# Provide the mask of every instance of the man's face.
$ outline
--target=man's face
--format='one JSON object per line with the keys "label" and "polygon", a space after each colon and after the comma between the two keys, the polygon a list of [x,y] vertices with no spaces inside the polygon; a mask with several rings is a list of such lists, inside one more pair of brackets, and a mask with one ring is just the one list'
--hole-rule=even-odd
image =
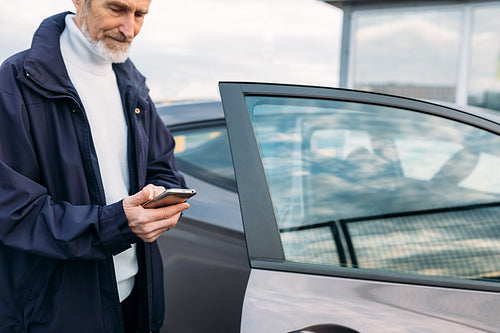
{"label": "man's face", "polygon": [[142,26],[146,14],[148,13],[151,0],[86,0],[73,0],[77,10],[75,23],[100,51],[107,58],[114,62],[123,62],[127,57],[129,48],[132,41],[139,32]]}

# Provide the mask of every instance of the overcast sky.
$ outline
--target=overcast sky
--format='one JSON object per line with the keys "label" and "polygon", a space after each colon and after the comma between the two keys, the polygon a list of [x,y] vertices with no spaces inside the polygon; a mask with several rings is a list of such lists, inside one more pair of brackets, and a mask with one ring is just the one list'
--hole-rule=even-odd
{"label": "overcast sky", "polygon": [[[338,85],[338,71],[342,15],[342,11],[317,0],[153,0],[142,31],[134,42],[131,54],[132,59],[147,78],[153,98],[157,101],[167,99],[171,100],[219,98],[217,82],[224,80],[235,80],[292,83],[333,86]],[[17,52],[29,47],[33,33],[44,18],[56,13],[67,10],[75,11],[71,0],[3,0],[3,5],[0,14],[0,61]]]}

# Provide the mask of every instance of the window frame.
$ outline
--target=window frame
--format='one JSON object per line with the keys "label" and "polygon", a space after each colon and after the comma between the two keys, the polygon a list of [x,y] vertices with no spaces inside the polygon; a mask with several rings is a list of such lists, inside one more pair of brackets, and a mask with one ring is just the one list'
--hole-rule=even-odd
{"label": "window frame", "polygon": [[[195,165],[188,162],[183,162],[179,159],[177,159],[177,166],[182,172],[202,180],[208,183],[232,192],[237,192],[236,182],[221,176],[199,168]],[[227,131],[226,123],[224,119],[214,119],[216,120],[199,121],[177,125],[169,126],[169,128],[174,138],[182,132],[185,131],[194,131],[203,129],[218,128],[223,127]]]}
{"label": "window frame", "polygon": [[441,117],[460,122],[495,134],[500,136],[500,125],[487,119],[462,111],[445,106],[414,99],[360,91],[330,88],[258,83],[222,82],[219,84],[235,172],[249,258],[251,268],[349,278],[409,284],[500,292],[500,283],[484,281],[465,280],[379,271],[291,262],[286,260],[282,248],[280,235],[257,143],[245,100],[246,96],[267,96],[305,98],[314,98],[372,104],[397,108]]}

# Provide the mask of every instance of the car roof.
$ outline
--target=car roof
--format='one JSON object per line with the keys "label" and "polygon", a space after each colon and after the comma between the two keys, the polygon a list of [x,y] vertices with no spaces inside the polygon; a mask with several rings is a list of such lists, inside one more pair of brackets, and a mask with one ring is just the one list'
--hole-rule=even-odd
{"label": "car roof", "polygon": [[224,115],[221,101],[213,100],[208,101],[201,101],[177,103],[172,103],[156,104],[157,110],[161,117],[164,123],[166,123],[169,127],[184,124],[220,120],[224,119]]}
{"label": "car roof", "polygon": [[[164,123],[171,127],[192,123],[220,120],[224,120],[224,115],[221,100],[205,100],[203,101],[175,102],[173,103],[163,103],[155,105]],[[483,118],[496,123],[500,123],[500,112],[495,110],[465,105],[459,105],[454,103],[441,101],[429,100],[422,100],[427,102],[447,107]]]}

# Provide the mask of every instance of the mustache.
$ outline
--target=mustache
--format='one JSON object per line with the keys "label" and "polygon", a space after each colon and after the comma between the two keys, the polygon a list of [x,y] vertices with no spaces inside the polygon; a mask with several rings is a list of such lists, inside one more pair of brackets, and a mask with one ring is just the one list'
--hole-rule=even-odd
{"label": "mustache", "polygon": [[120,33],[107,33],[103,35],[105,36],[104,37],[112,38],[113,39],[123,43],[131,44],[133,40],[133,38],[129,38]]}

